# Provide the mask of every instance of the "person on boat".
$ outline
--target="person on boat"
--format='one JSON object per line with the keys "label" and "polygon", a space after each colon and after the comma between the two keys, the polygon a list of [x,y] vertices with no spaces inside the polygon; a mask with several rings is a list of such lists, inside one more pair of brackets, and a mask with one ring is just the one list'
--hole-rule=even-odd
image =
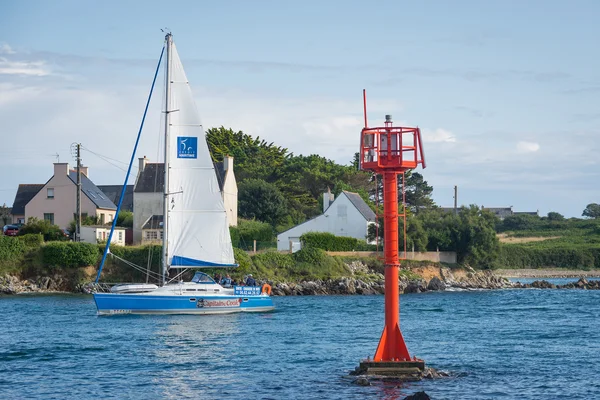
{"label": "person on boat", "polygon": [[221,281],[221,275],[220,273],[216,273],[214,277],[214,281],[217,283],[220,283]]}
{"label": "person on boat", "polygon": [[229,274],[228,274],[223,278],[222,279],[220,283],[223,287],[230,287],[232,286],[232,282],[231,278]]}
{"label": "person on boat", "polygon": [[246,286],[256,286],[256,282],[252,275],[253,274],[249,274],[246,280]]}

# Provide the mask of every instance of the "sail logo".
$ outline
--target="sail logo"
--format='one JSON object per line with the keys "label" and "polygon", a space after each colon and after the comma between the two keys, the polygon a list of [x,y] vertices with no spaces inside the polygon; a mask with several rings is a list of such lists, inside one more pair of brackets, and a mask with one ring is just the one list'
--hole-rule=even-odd
{"label": "sail logo", "polygon": [[197,151],[198,137],[177,137],[177,142],[178,146],[177,151],[177,158],[184,158],[197,159]]}

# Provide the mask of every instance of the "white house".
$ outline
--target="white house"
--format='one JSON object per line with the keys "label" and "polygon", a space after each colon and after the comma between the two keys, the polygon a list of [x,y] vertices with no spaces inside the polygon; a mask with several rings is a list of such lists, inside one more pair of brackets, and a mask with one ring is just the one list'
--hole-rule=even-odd
{"label": "white house", "polygon": [[[162,221],[163,212],[164,186],[164,163],[148,163],[147,157],[139,158],[139,170],[133,193],[133,210],[134,214],[133,229],[133,240],[135,245],[143,242],[156,240],[154,230],[159,238],[162,234],[162,226],[146,226],[149,221]],[[223,162],[214,163],[215,170],[230,226],[237,226],[238,210],[238,190],[233,168],[233,157],[225,156]],[[150,238],[143,235],[150,235]]]}
{"label": "white house", "polygon": [[356,193],[344,191],[335,199],[333,194],[328,190],[323,197],[323,205],[324,213],[316,217],[279,234],[277,237],[277,246],[278,250],[289,250],[296,251],[301,248],[300,239],[301,235],[308,232],[327,232],[339,236],[352,237],[363,240],[367,240],[368,230],[368,226],[376,222],[376,215],[361,197]]}
{"label": "white house", "polygon": [[[91,243],[95,244],[107,240],[110,234],[111,226],[101,226],[93,225],[95,226],[82,225],[81,228],[81,232],[80,236],[81,242]],[[125,228],[115,227],[111,241],[111,244],[115,244],[125,246]]]}

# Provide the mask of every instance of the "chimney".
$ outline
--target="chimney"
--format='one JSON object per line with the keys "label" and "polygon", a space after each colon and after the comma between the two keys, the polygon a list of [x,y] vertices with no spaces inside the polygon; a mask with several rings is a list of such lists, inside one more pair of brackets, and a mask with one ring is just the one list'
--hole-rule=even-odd
{"label": "chimney", "polygon": [[223,157],[223,167],[225,172],[233,171],[233,162],[234,158],[231,156],[227,156],[229,155]]}
{"label": "chimney", "polygon": [[147,163],[147,159],[145,155],[143,158],[139,158],[139,169],[138,173],[140,173],[144,170]]}
{"label": "chimney", "polygon": [[88,166],[80,166],[80,172],[81,172],[83,176],[84,175],[89,178],[88,171]]}
{"label": "chimney", "polygon": [[54,163],[54,176],[64,176],[69,174],[69,164],[67,163]]}
{"label": "chimney", "polygon": [[328,190],[323,195],[323,212],[324,212],[328,209],[330,205],[334,200],[334,194],[332,194],[329,187],[328,186]]}

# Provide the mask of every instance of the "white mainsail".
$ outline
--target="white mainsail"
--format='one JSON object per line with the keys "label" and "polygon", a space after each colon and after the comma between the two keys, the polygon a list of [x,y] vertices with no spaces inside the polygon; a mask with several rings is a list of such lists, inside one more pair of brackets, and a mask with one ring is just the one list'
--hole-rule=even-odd
{"label": "white mainsail", "polygon": [[201,122],[192,93],[175,46],[172,43],[170,70],[171,83],[170,102],[166,106],[169,113],[170,126],[168,138],[168,153],[165,162],[169,175],[168,180],[167,247],[169,264],[172,268],[233,266],[235,261],[224,204]]}

